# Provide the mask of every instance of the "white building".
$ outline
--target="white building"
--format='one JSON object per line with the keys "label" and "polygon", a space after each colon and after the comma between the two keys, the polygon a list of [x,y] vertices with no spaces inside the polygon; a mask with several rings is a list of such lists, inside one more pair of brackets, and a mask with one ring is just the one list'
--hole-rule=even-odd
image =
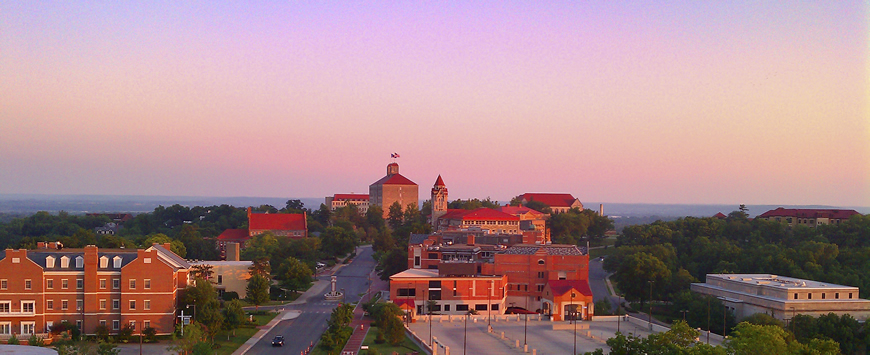
{"label": "white building", "polygon": [[705,283],[691,283],[691,290],[702,294],[715,296],[723,300],[725,306],[732,310],[738,320],[756,313],[765,313],[781,320],[791,319],[797,313],[816,317],[833,312],[838,315],[849,314],[861,322],[870,318],[870,300],[859,299],[859,288],[854,287],[820,282],[768,274],[707,274]]}

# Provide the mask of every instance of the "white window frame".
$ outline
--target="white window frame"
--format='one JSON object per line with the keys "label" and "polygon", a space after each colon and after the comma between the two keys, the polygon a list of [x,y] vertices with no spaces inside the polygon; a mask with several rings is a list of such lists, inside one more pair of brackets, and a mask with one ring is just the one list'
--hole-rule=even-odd
{"label": "white window frame", "polygon": [[78,311],[82,311],[83,309],[84,304],[84,300],[82,299],[77,299],[76,302],[76,310]]}
{"label": "white window frame", "polygon": [[108,266],[108,257],[104,256],[103,256],[99,258],[100,262],[100,268],[107,268]]}
{"label": "white window frame", "polygon": [[113,299],[112,302],[113,302],[113,306],[112,309],[115,310],[119,309],[120,307],[120,299]]}
{"label": "white window frame", "polygon": [[32,280],[30,279],[26,279],[24,280],[25,290],[32,290]]}
{"label": "white window frame", "polygon": [[54,308],[53,305],[54,307],[53,299],[48,299],[50,300],[46,300],[46,309],[51,310],[55,309]]}
{"label": "white window frame", "polygon": [[8,288],[8,280],[6,279],[0,279],[0,289],[5,290]]}
{"label": "white window frame", "polygon": [[0,305],[5,305],[5,308],[8,310],[5,312],[0,312],[0,314],[11,313],[11,301],[7,301],[3,300],[5,301],[0,301]]}
{"label": "white window frame", "polygon": [[128,282],[129,289],[134,290],[136,289],[136,279],[129,279]]}
{"label": "white window frame", "polygon": [[53,289],[53,288],[54,282],[53,284],[54,279],[46,279],[46,288],[49,289]]}
{"label": "white window frame", "polygon": [[143,303],[143,309],[145,310],[149,310],[151,309],[150,304],[151,306],[151,301],[149,300],[144,300]]}
{"label": "white window frame", "polygon": [[78,256],[75,258],[75,262],[76,268],[83,268],[83,265],[84,259],[82,256]]}
{"label": "white window frame", "polygon": [[46,321],[46,331],[49,332],[53,326],[53,321]]}
{"label": "white window frame", "polygon": [[69,257],[68,257],[64,255],[60,258],[61,262],[61,268],[68,268],[69,266]]}
{"label": "white window frame", "polygon": [[151,279],[144,279],[143,282],[143,288],[147,290],[150,289],[151,289]]}
{"label": "white window frame", "polygon": [[[36,304],[35,300],[23,300],[21,301],[20,302],[20,307],[21,313],[26,313],[35,314],[35,304]],[[28,312],[25,311],[25,304],[29,304],[32,309],[32,311]]]}
{"label": "white window frame", "polygon": [[121,268],[122,258],[119,256],[115,256],[113,259],[113,264],[114,268]]}
{"label": "white window frame", "polygon": [[113,320],[112,323],[112,329],[115,330],[119,330],[120,326],[120,321],[118,320]]}
{"label": "white window frame", "polygon": [[65,300],[61,300],[61,310],[68,310],[68,300],[64,299]]}
{"label": "white window frame", "polygon": [[67,279],[62,279],[61,282],[62,289],[68,289],[69,287],[69,280]]}
{"label": "white window frame", "polygon": [[46,259],[46,267],[49,268],[54,268],[55,266],[56,258],[53,256],[47,256]]}
{"label": "white window frame", "polygon": [[11,322],[0,322],[0,335],[11,335]]}
{"label": "white window frame", "polygon": [[77,278],[76,281],[76,289],[83,289],[84,285],[84,279],[81,279]]}
{"label": "white window frame", "polygon": [[112,279],[113,283],[113,289],[120,289],[120,279],[118,278],[114,278]]}
{"label": "white window frame", "polygon": [[131,310],[136,310],[136,300],[129,300],[128,305],[129,306],[128,309]]}
{"label": "white window frame", "polygon": [[100,279],[100,289],[106,289],[107,287],[107,281],[104,277],[103,279]]}
{"label": "white window frame", "polygon": [[99,303],[100,310],[105,310],[107,306],[107,300],[105,299],[101,299],[100,298]]}
{"label": "white window frame", "polygon": [[[34,334],[35,332],[35,322],[33,321],[23,321],[20,323],[21,333],[20,333],[22,336]],[[24,331],[29,329],[29,332]]]}

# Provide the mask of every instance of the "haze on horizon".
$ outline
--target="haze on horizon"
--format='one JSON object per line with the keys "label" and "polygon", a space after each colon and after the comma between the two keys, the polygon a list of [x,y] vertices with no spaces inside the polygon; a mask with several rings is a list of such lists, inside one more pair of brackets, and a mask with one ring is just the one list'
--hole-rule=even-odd
{"label": "haze on horizon", "polygon": [[491,198],[503,201],[523,192],[569,192],[584,201],[639,203],[697,203],[870,206],[870,5],[865,1],[716,3],[679,1],[657,4],[632,2],[558,3],[493,2],[414,4],[387,2],[270,2],[254,4],[201,2],[0,2],[0,194],[54,194],[313,197],[352,192],[367,193],[368,185],[382,177],[392,152],[400,153],[401,173],[420,185],[422,199],[441,173],[453,198]]}

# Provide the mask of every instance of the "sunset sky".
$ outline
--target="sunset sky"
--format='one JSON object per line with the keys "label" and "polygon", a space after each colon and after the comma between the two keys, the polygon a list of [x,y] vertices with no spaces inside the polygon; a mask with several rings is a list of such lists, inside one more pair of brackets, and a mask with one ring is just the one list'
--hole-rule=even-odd
{"label": "sunset sky", "polygon": [[423,199],[440,173],[453,199],[477,197],[505,200],[524,192],[570,192],[583,201],[647,203],[821,204],[839,206],[870,206],[870,10],[868,1],[777,2],[773,1],[597,2],[404,2],[284,1],[245,3],[174,1],[66,2],[0,1],[0,194],[56,194],[319,197],[340,193],[368,193],[368,185],[382,177],[394,151],[400,154],[401,173],[420,185]]}

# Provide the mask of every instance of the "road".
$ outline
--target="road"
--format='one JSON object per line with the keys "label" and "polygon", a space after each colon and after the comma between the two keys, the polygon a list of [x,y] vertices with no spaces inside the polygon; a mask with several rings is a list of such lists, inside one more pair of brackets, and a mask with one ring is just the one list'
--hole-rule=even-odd
{"label": "road", "polygon": [[[293,319],[280,321],[270,332],[254,345],[247,353],[252,354],[297,354],[308,348],[310,344],[317,342],[327,326],[327,321],[332,311],[339,303],[338,301],[327,301],[322,297],[310,297],[306,302],[284,306],[285,310],[294,310],[302,312],[297,318]],[[376,265],[372,257],[372,250],[370,246],[360,247],[358,254],[350,264],[341,268],[336,273],[336,290],[345,290],[345,301],[350,302],[357,302],[370,284],[368,277]],[[271,346],[271,340],[276,335],[285,335],[285,344],[283,348]],[[325,274],[318,279],[329,280],[330,276]],[[329,291],[328,287],[323,293]],[[282,317],[283,313],[277,316]]]}

